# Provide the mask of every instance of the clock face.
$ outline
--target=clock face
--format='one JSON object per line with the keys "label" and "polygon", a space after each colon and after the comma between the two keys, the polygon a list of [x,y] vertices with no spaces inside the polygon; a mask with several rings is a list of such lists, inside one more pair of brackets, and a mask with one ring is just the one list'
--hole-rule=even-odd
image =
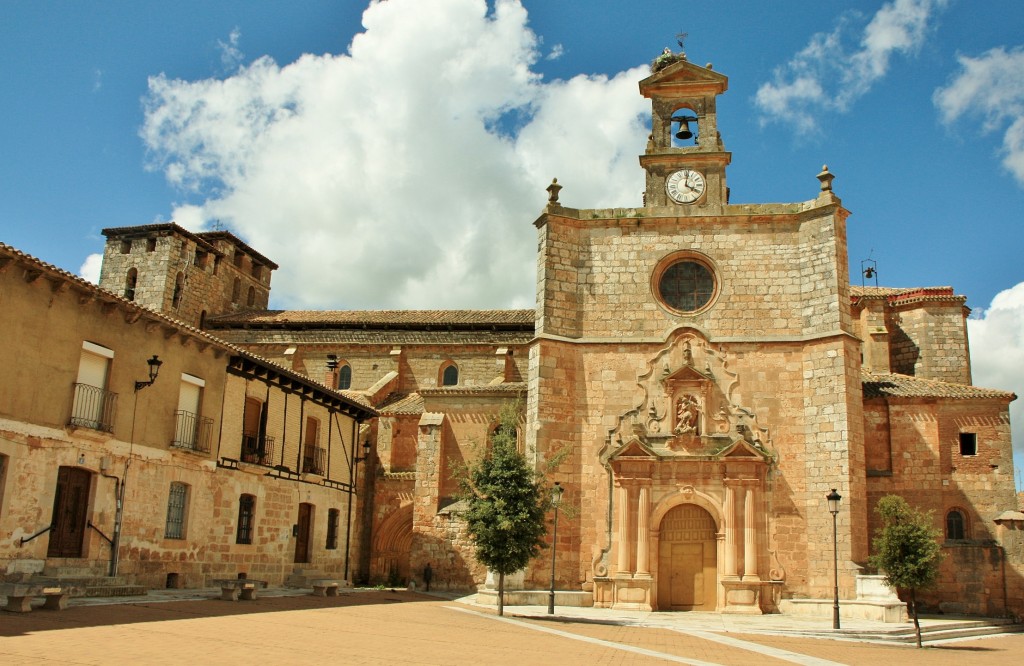
{"label": "clock face", "polygon": [[682,169],[670,175],[666,182],[666,190],[670,198],[676,202],[686,204],[692,203],[701,197],[705,190],[706,185],[704,177],[700,172],[689,169]]}

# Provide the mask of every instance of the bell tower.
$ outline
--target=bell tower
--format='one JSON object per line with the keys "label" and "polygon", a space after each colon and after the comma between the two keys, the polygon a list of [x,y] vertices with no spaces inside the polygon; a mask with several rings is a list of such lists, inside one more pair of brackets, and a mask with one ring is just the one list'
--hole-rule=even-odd
{"label": "bell tower", "polygon": [[652,100],[652,129],[645,153],[639,161],[646,172],[645,205],[649,207],[695,208],[720,207],[728,203],[728,189],[726,183],[726,166],[731,162],[731,153],[725,151],[717,126],[716,98],[728,88],[728,78],[713,71],[710,64],[700,67],[687,61],[684,54],[673,54],[668,49],[652,65],[653,74],[639,83],[641,95]]}

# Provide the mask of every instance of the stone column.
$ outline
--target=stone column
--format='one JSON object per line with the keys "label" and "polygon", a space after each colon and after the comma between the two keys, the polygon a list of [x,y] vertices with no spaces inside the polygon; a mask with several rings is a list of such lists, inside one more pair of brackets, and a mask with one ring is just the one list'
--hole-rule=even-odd
{"label": "stone column", "polygon": [[629,490],[627,486],[620,484],[616,489],[618,509],[618,535],[617,570],[621,573],[633,573],[630,565],[629,522]]}
{"label": "stone column", "polygon": [[750,486],[745,489],[744,516],[744,580],[758,580],[757,563],[757,539],[754,486]]}
{"label": "stone column", "polygon": [[724,509],[725,529],[725,546],[723,575],[727,577],[737,577],[736,547],[736,537],[737,525],[735,506],[735,490],[733,485],[727,480],[725,490],[725,505]]}
{"label": "stone column", "polygon": [[637,553],[636,571],[637,575],[649,575],[649,523],[650,501],[650,488],[642,485],[639,490],[639,495],[637,519]]}

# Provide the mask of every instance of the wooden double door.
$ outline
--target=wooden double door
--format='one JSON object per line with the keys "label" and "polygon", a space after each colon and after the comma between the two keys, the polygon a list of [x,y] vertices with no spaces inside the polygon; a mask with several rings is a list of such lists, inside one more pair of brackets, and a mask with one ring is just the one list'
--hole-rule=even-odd
{"label": "wooden double door", "polygon": [[659,539],[658,594],[658,609],[682,611],[693,610],[713,611],[716,607],[717,593],[717,555],[716,526],[713,518],[707,511],[697,505],[685,504],[674,508],[667,513],[661,523]]}
{"label": "wooden double door", "polygon": [[79,467],[59,467],[52,514],[47,557],[60,558],[79,558],[83,556],[84,539],[87,528],[89,498],[92,473]]}

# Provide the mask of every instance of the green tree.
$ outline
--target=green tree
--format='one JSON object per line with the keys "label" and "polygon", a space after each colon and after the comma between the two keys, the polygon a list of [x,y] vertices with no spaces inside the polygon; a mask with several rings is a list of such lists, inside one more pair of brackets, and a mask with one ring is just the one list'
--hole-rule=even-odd
{"label": "green tree", "polygon": [[465,467],[459,474],[463,500],[469,505],[462,515],[475,546],[476,559],[498,575],[498,613],[503,616],[504,575],[522,570],[544,545],[543,538],[546,532],[545,517],[550,501],[549,492],[542,484],[542,476],[533,469],[517,448],[516,436],[519,408],[511,403],[502,407],[498,426],[490,441],[491,446],[480,459]]}
{"label": "green tree", "polygon": [[941,548],[937,540],[942,533],[933,527],[930,513],[921,512],[913,508],[899,495],[888,495],[880,499],[875,508],[884,524],[876,533],[873,543],[874,554],[869,558],[869,562],[884,573],[889,586],[909,592],[918,648],[922,647],[916,592],[931,586],[936,582],[942,557]]}

